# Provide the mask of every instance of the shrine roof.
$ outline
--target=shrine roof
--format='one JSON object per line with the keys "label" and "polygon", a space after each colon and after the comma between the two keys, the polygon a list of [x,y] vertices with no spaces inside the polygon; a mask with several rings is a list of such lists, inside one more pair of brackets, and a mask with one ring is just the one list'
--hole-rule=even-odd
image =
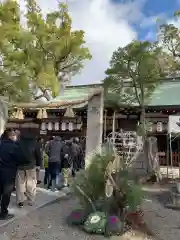
{"label": "shrine roof", "polygon": [[150,106],[180,106],[180,79],[174,79],[176,80],[171,80],[161,81],[163,82],[159,85],[158,85],[148,101],[147,105]]}
{"label": "shrine roof", "polygon": [[102,85],[103,84],[96,84],[92,85],[81,85],[71,86],[67,86],[62,94],[51,100],[48,104],[49,107],[54,107],[59,106],[62,108],[67,106],[68,105],[74,105],[71,107],[76,108],[81,108],[85,107],[88,103],[88,99],[89,100],[95,95],[101,92],[103,88]]}
{"label": "shrine roof", "polygon": [[[147,107],[161,107],[176,106],[180,106],[180,78],[173,79],[171,78],[172,79],[161,80],[161,82],[157,86],[151,96],[147,99],[146,99],[145,103]],[[124,100],[124,105],[123,103],[118,97],[118,95],[116,94],[110,93],[109,95],[109,99],[108,100],[112,101],[113,104],[117,104],[117,106],[121,107],[121,105],[127,107],[138,107],[138,105],[139,105],[135,99],[128,102],[127,104],[127,100]],[[125,86],[125,88],[131,88],[131,83],[129,82],[127,82]],[[115,98],[115,102],[114,100]]]}
{"label": "shrine roof", "polygon": [[41,103],[24,103],[16,104],[16,107],[25,108],[65,108],[70,105],[74,108],[81,108],[85,107],[88,103],[89,100],[95,95],[101,92],[102,92],[103,89],[102,84],[94,84],[89,85],[81,85],[71,86],[67,86],[62,94],[49,101],[48,101]]}
{"label": "shrine roof", "polygon": [[[99,93],[103,88],[103,84],[92,84],[90,85],[85,85],[67,86],[65,89],[63,94],[58,96],[50,101],[42,102],[38,102],[24,103],[16,104],[16,107],[29,108],[65,108],[69,105],[70,105],[74,108],[82,108],[87,106],[88,102],[89,99],[93,96]],[[156,106],[158,107],[163,106],[167,107],[168,106],[180,106],[180,77],[179,79],[172,80],[174,79],[168,79],[163,81],[158,85],[149,99],[147,99],[147,106],[151,107]],[[138,104],[134,102],[131,106],[132,107],[138,106]],[[117,98],[118,105],[120,108],[121,103],[120,103]],[[106,101],[105,104],[106,106]]]}

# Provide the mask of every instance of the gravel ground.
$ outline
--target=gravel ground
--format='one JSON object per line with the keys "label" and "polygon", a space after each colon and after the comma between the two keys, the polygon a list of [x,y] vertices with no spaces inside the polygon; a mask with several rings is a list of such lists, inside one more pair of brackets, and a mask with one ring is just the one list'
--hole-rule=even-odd
{"label": "gravel ground", "polygon": [[[0,234],[4,234],[10,237],[10,240],[70,240],[99,240],[106,239],[102,236],[97,236],[87,235],[83,232],[80,231],[76,228],[71,228],[66,225],[66,218],[70,212],[76,205],[75,200],[69,198],[71,197],[67,197],[52,204],[38,210],[38,211],[34,212],[23,218],[19,219],[5,227],[0,228]],[[133,231],[133,232],[126,233],[123,237],[112,237],[113,240],[119,239],[124,240],[139,240],[152,239],[147,237],[143,234],[138,232]]]}
{"label": "gravel ground", "polygon": [[180,239],[180,211],[176,210],[168,209],[164,206],[171,201],[170,196],[170,192],[166,191],[162,191],[162,189],[161,189],[155,193],[149,193],[147,194],[147,198],[143,203],[142,207],[144,211],[144,218],[146,222],[147,224],[148,222],[148,228],[151,229],[158,239],[163,240],[176,240]]}
{"label": "gravel ground", "polygon": [[161,185],[156,184],[154,185],[146,186],[144,190],[145,190],[146,199],[143,203],[142,207],[144,211],[144,218],[146,222],[147,224],[148,222],[148,228],[156,235],[158,239],[163,240],[176,240],[180,239],[180,212],[179,210],[175,210],[169,209],[165,207],[167,204],[172,203],[171,194],[170,190],[174,185],[172,182]]}

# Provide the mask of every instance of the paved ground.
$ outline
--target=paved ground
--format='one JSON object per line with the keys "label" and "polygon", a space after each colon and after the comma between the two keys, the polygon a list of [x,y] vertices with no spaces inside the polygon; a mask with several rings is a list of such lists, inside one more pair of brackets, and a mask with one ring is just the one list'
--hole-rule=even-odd
{"label": "paved ground", "polygon": [[[11,222],[7,225],[7,222],[0,222],[0,240],[5,240],[1,238],[1,233],[4,236],[8,236],[10,240],[52,240],[50,239],[56,240],[60,239],[67,240],[71,240],[75,239],[82,240],[100,240],[105,239],[101,236],[89,236],[85,234],[77,229],[68,227],[66,223],[66,218],[70,212],[76,205],[75,200],[67,196],[65,197],[65,192],[53,193],[42,188],[38,188],[37,200],[35,205],[32,207],[27,206],[22,209],[17,209],[15,202],[15,196],[13,196],[10,208],[10,211],[14,213],[17,217],[15,221]],[[145,220],[148,226],[158,237],[158,239],[165,240],[175,240],[180,239],[180,212],[168,209],[163,206],[170,201],[168,188],[146,186],[144,190],[146,194],[146,198],[142,206],[145,214]],[[111,239],[132,240],[145,240],[147,236],[139,233],[131,232],[120,238],[114,237]],[[61,201],[56,199],[62,197]],[[41,208],[39,207],[46,205],[45,207]]]}
{"label": "paved ground", "polygon": [[[14,214],[16,219],[24,216],[33,211],[34,211],[39,208],[45,206],[43,205],[49,204],[54,201],[61,197],[66,195],[66,189],[63,190],[57,193],[55,191],[55,193],[42,188],[37,188],[37,196],[35,204],[32,206],[24,205],[26,206],[22,209],[18,208],[16,204],[16,198],[15,193],[13,193],[11,199],[11,203],[9,207],[9,212]],[[11,219],[7,221],[0,221],[0,227],[14,220],[15,219]]]}
{"label": "paved ground", "polygon": [[[41,208],[37,211],[30,214],[12,223],[7,226],[0,228],[0,234],[8,236],[10,240],[101,240],[106,239],[102,236],[96,236],[88,235],[75,228],[68,227],[66,223],[66,219],[71,210],[75,208],[76,204],[75,200],[70,197],[65,197],[50,205],[45,206],[47,207]],[[118,240],[116,239],[127,240],[145,240],[149,239],[144,234],[134,233],[129,233],[122,237],[113,237],[112,240]]]}
{"label": "paved ground", "polygon": [[165,240],[176,240],[180,239],[180,211],[176,210],[168,209],[164,206],[167,204],[171,202],[170,191],[169,193],[169,188],[165,187],[155,187],[150,186],[143,189],[146,190],[146,195],[147,197],[142,206],[145,214],[145,220],[148,224],[148,227],[155,233],[158,238],[158,239]]}
{"label": "paved ground", "polygon": [[[66,195],[67,191],[68,192],[70,191],[68,189],[64,189],[61,191],[57,192],[53,192],[44,188],[43,189],[43,184],[42,186],[37,188],[37,195],[36,200],[34,205],[32,206],[24,205],[26,206],[22,209],[20,209],[17,207],[16,200],[16,196],[15,191],[12,195],[11,198],[11,202],[9,208],[9,212],[14,214],[16,219],[24,216],[31,212],[32,212],[39,208],[56,200],[61,197]],[[12,220],[4,221],[0,221],[0,227],[10,222],[14,221],[14,219],[10,219]],[[42,171],[41,170],[40,179],[43,180],[44,172]]]}

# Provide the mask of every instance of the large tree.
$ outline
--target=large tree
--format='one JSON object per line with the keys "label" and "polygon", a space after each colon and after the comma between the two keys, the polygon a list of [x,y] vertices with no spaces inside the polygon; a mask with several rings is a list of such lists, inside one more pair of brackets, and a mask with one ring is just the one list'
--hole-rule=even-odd
{"label": "large tree", "polygon": [[175,23],[179,21],[180,13],[179,11],[178,11],[174,13],[174,23],[161,23],[161,21],[158,22],[159,27],[158,30],[159,30],[158,35],[159,39],[159,44],[162,46],[163,52],[162,64],[166,67],[167,76],[168,75],[171,77],[179,77],[180,71],[180,30],[176,25]]}
{"label": "large tree", "polygon": [[140,109],[141,114],[140,118],[139,131],[142,136],[144,144],[144,149],[147,157],[148,153],[147,150],[147,125],[145,117],[145,110],[147,103],[148,98],[150,97],[154,89],[159,82],[162,76],[163,72],[159,63],[159,59],[161,58],[161,49],[157,47],[156,43],[151,43],[147,41],[142,42],[134,41],[123,48],[119,48],[113,53],[112,58],[110,62],[110,66],[106,72],[107,76],[104,81],[104,85],[107,92],[107,96],[111,96],[111,103],[114,96],[116,103],[119,97],[119,107],[123,105],[121,104],[130,105],[133,103],[138,104]]}
{"label": "large tree", "polygon": [[72,75],[78,72],[83,67],[84,61],[91,58],[89,51],[85,46],[84,32],[80,30],[76,31],[72,31],[72,23],[68,11],[67,5],[60,3],[55,11],[44,14],[36,2],[36,0],[24,0],[26,4],[26,9],[24,9],[24,13],[21,12],[19,4],[15,1],[11,0],[5,0],[0,5],[0,55],[1,59],[0,78],[0,94],[9,96],[13,100],[19,101],[31,99],[32,95],[36,99],[43,97],[49,100],[51,96],[56,96],[59,92],[61,83],[64,81],[64,76],[68,74]]}

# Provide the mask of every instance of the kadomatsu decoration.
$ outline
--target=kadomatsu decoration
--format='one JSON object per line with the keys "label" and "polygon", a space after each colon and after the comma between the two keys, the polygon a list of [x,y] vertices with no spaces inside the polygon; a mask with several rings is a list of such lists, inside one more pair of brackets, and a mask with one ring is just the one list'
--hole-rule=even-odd
{"label": "kadomatsu decoration", "polygon": [[88,167],[78,173],[75,178],[71,187],[73,193],[79,201],[80,207],[85,210],[83,211],[88,212],[85,222],[81,220],[81,214],[79,213],[74,215],[78,218],[72,223],[78,225],[80,224],[84,230],[89,233],[93,233],[102,234],[107,236],[114,235],[121,235],[123,232],[124,226],[127,221],[126,214],[127,216],[127,211],[134,212],[141,203],[142,197],[142,193],[141,186],[136,184],[127,168],[123,163],[123,158],[117,155],[116,151],[111,148],[110,145],[101,148],[101,152],[94,153],[91,158]]}

